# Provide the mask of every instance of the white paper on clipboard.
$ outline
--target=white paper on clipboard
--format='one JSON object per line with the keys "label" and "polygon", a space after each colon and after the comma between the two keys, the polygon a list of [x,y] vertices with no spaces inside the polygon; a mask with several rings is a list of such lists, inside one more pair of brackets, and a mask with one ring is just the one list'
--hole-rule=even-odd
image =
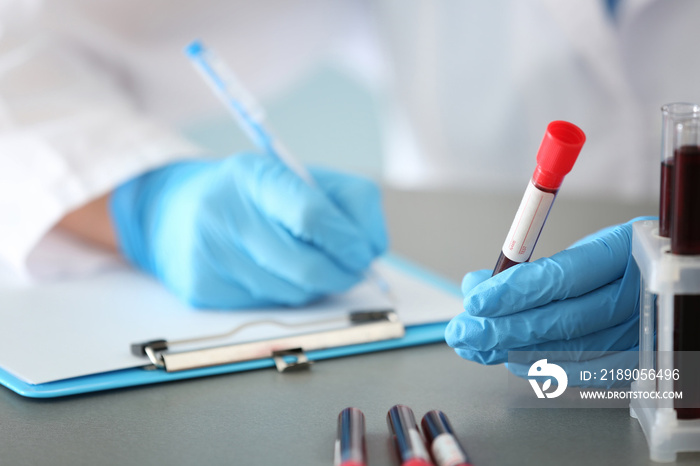
{"label": "white paper on clipboard", "polygon": [[[181,303],[153,279],[125,266],[100,273],[92,277],[41,285],[0,287],[0,367],[30,384],[40,384],[63,379],[146,365],[148,361],[130,354],[131,343],[162,338],[172,340],[221,333],[250,321],[271,319],[291,323],[304,323],[341,315],[353,310],[394,308],[405,326],[447,321],[461,311],[461,299],[383,261],[379,261],[376,269],[391,287],[397,303],[392,303],[373,282],[363,282],[348,292],[301,308],[211,311],[195,310]],[[248,341],[285,335],[290,330],[273,326],[250,327],[229,342]]]}

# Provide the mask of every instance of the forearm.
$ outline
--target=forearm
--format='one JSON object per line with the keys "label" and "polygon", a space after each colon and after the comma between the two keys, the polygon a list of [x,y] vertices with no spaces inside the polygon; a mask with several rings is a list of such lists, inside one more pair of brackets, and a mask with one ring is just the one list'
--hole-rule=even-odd
{"label": "forearm", "polygon": [[109,212],[108,202],[110,194],[108,193],[96,199],[65,215],[58,225],[62,230],[67,231],[82,239],[114,251],[118,250],[116,237]]}

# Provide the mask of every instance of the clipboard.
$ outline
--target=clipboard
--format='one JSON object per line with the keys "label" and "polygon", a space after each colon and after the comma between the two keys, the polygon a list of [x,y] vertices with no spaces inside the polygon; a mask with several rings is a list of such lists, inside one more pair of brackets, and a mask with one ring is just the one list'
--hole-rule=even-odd
{"label": "clipboard", "polygon": [[[162,334],[152,334],[141,340],[125,334],[120,341],[120,325],[110,325],[109,329],[99,327],[100,315],[93,315],[89,307],[110,296],[100,296],[99,286],[88,289],[84,308],[75,313],[92,322],[86,327],[114,339],[113,343],[102,348],[82,332],[59,335],[48,333],[49,329],[29,323],[31,315],[24,320],[21,314],[38,294],[30,287],[9,296],[13,309],[0,310],[0,341],[3,332],[22,333],[22,345],[41,345],[50,335],[57,347],[63,340],[77,346],[86,345],[84,357],[77,353],[74,361],[86,365],[83,375],[65,377],[59,372],[47,376],[47,380],[32,384],[31,371],[21,373],[32,361],[23,365],[19,355],[14,362],[7,351],[0,351],[0,384],[23,396],[35,398],[50,398],[236,372],[277,367],[280,371],[307,369],[314,362],[359,354],[444,341],[444,328],[451,317],[461,312],[461,294],[458,286],[395,255],[387,255],[379,264],[392,280],[388,280],[397,299],[394,309],[378,302],[379,306],[343,309],[346,297],[349,304],[358,304],[358,292],[351,291],[352,297],[340,296],[328,303],[320,303],[307,309],[286,309],[250,314],[256,317],[232,328],[221,328],[222,323],[239,316],[235,311],[200,311],[188,309],[175,312],[169,321],[161,316],[170,316],[162,306],[179,306],[160,285],[134,271],[120,271],[116,277],[126,277],[130,289],[147,301],[143,308],[157,309],[163,322],[153,321],[151,328],[160,328],[167,334],[170,321],[181,320],[180,325],[185,329],[210,319],[209,328],[220,329],[215,333],[187,335],[182,338],[160,338]],[[257,338],[228,342],[232,334],[244,333],[250,327],[270,325],[269,314],[283,320],[282,325],[293,328],[268,338]],[[120,365],[102,366],[98,357],[91,367],[89,358],[101,352],[118,353],[115,358],[124,358],[128,367],[116,369]],[[402,313],[402,298],[419,302],[414,294],[420,287],[423,300],[416,314]],[[83,301],[64,288],[54,287],[46,295],[65,293],[78,303]],[[57,357],[47,348],[35,354],[35,359]],[[305,315],[301,322],[283,323],[286,317]],[[108,276],[103,280],[114,280],[116,287],[126,288],[125,283]],[[59,319],[48,310],[40,309],[37,314]],[[73,289],[89,288],[90,283],[74,283]],[[4,301],[3,294],[8,297],[6,290],[0,290],[0,300]],[[339,309],[327,310],[322,307],[332,305]],[[268,329],[262,329],[266,336],[272,332]],[[16,348],[15,356],[23,349]],[[86,342],[74,341],[82,337]]]}

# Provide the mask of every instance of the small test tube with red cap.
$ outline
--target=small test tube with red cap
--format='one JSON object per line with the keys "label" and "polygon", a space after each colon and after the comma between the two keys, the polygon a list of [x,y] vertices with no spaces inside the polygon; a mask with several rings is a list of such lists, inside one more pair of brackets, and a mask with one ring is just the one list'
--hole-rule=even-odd
{"label": "small test tube with red cap", "polygon": [[460,444],[445,413],[438,410],[432,410],[425,414],[421,423],[422,429],[427,441],[430,451],[437,466],[473,466],[464,449]]}
{"label": "small test tube with red cap", "polygon": [[394,445],[396,449],[401,466],[434,466],[431,460],[423,438],[417,426],[413,412],[408,406],[398,404],[392,407],[387,414],[387,423],[393,438]]}
{"label": "small test tube with red cap", "polygon": [[365,417],[361,410],[353,407],[349,407],[342,410],[338,417],[338,424],[335,448],[334,466],[367,466],[367,461],[365,433]]}
{"label": "small test tube with red cap", "polygon": [[537,166],[529,183],[504,244],[493,273],[495,275],[517,264],[529,261],[555,198],[566,174],[570,172],[586,139],[583,131],[574,124],[564,121],[552,121],[548,126],[537,155]]}

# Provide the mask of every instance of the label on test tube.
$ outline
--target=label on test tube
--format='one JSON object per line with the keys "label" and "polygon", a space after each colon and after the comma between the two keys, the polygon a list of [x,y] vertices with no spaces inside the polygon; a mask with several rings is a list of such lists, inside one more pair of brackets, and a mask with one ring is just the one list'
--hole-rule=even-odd
{"label": "label on test tube", "polygon": [[431,410],[424,416],[421,424],[433,457],[437,466],[470,466],[471,464],[465,451],[459,443],[456,437],[447,417],[442,411],[436,410]]}
{"label": "label on test tube", "polygon": [[542,191],[536,187],[530,182],[527,188],[503,246],[502,252],[508,259],[519,263],[528,261],[530,257],[554,200],[555,194]]}
{"label": "label on test tube", "polygon": [[427,461],[430,461],[430,457],[428,452],[425,448],[423,439],[417,429],[411,428],[409,431],[409,435],[411,439],[413,449],[414,457]]}
{"label": "label on test tube", "polygon": [[468,460],[462,451],[454,436],[448,433],[444,433],[435,438],[431,446],[431,451],[436,462],[440,466],[460,466],[468,463]]}

